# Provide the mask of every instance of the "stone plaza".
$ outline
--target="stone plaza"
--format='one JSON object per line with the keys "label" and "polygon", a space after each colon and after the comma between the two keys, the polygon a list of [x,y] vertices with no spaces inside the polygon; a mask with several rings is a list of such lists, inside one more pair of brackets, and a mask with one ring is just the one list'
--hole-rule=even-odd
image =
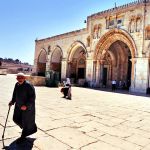
{"label": "stone plaza", "polygon": [[[9,150],[39,150],[107,150],[150,150],[150,104],[149,97],[145,96],[130,95],[129,93],[122,93],[107,91],[96,90],[87,88],[72,87],[72,92],[73,96],[71,101],[63,98],[60,92],[60,88],[56,88],[40,87],[36,86],[36,121],[38,128],[38,132],[28,137],[26,141],[20,145],[15,144],[15,140],[20,136],[21,132],[19,127],[13,123],[12,119],[13,111],[13,106],[11,109],[5,133],[5,146],[9,146]],[[11,99],[12,94],[14,85],[16,81],[14,75],[10,75],[4,76],[0,75],[0,81],[1,85],[0,90],[0,135],[2,135],[6,117],[8,109],[8,104]],[[3,146],[2,139],[0,139],[0,150]]]}

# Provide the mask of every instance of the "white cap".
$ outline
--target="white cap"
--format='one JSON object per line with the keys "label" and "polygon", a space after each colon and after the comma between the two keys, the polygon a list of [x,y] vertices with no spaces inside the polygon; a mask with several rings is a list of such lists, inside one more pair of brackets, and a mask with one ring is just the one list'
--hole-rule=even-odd
{"label": "white cap", "polygon": [[25,74],[21,72],[20,72],[15,76],[25,76]]}

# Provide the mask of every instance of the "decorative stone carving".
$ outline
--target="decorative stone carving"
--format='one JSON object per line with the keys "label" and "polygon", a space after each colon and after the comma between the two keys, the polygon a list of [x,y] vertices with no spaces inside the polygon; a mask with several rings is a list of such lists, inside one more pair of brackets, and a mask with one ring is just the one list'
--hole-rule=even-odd
{"label": "decorative stone carving", "polygon": [[130,25],[129,29],[130,27],[129,32],[132,33],[135,31],[135,22],[133,18],[130,22],[130,23],[129,27]]}
{"label": "decorative stone carving", "polygon": [[90,47],[90,42],[91,40],[89,35],[87,38],[87,47]]}
{"label": "decorative stone carving", "polygon": [[142,15],[139,15],[135,16],[131,16],[129,24],[129,32],[131,33],[136,32],[140,32],[141,31],[142,21]]}
{"label": "decorative stone carving", "polygon": [[105,18],[106,20],[106,29],[113,28],[117,28],[115,27],[121,28],[119,27],[123,26],[124,22],[123,24],[124,20],[124,15],[122,15],[118,14],[118,15],[109,16]]}
{"label": "decorative stone carving", "polygon": [[96,25],[98,24],[94,25],[93,32],[93,39],[97,39],[98,37],[98,25]]}
{"label": "decorative stone carving", "polygon": [[101,24],[96,24],[95,26],[94,24],[93,33],[93,39],[99,39],[101,35],[102,24],[101,26]]}
{"label": "decorative stone carving", "polygon": [[136,21],[136,31],[139,32],[141,31],[141,26],[142,22],[141,18],[137,18]]}

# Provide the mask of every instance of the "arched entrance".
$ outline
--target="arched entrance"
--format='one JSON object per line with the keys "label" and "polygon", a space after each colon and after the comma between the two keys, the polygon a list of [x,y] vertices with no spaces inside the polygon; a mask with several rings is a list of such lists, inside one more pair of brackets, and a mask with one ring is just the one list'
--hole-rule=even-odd
{"label": "arched entrance", "polygon": [[112,80],[116,80],[117,82],[117,86],[121,88],[127,89],[131,86],[130,85],[134,80],[134,63],[135,51],[136,51],[134,42],[133,41],[129,35],[124,31],[116,29],[113,29],[104,35],[100,40],[96,48],[96,51],[94,57],[99,63],[100,66],[98,71],[100,75],[96,78],[100,78],[96,81],[103,87],[109,87],[111,86],[111,82]]}
{"label": "arched entrance", "polygon": [[42,49],[39,55],[37,64],[37,68],[38,76],[45,76],[46,66],[46,56],[47,54],[45,50],[43,49]]}
{"label": "arched entrance", "polygon": [[86,50],[84,45],[80,42],[75,42],[71,47],[70,52],[68,58],[68,59],[67,76],[71,79],[73,83],[77,83],[81,85],[85,82],[86,74]]}
{"label": "arched entrance", "polygon": [[61,48],[57,46],[54,50],[51,56],[50,66],[50,70],[51,70],[58,74],[59,78],[59,81],[61,81],[61,66],[62,56],[62,52]]}

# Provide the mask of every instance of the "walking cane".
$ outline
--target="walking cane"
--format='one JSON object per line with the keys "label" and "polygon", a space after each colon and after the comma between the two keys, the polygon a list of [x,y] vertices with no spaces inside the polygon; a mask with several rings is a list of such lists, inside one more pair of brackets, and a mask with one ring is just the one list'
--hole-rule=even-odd
{"label": "walking cane", "polygon": [[2,139],[3,145],[3,149],[5,149],[4,140],[4,135],[5,131],[8,118],[11,106],[9,106],[9,107],[6,119],[3,132]]}

